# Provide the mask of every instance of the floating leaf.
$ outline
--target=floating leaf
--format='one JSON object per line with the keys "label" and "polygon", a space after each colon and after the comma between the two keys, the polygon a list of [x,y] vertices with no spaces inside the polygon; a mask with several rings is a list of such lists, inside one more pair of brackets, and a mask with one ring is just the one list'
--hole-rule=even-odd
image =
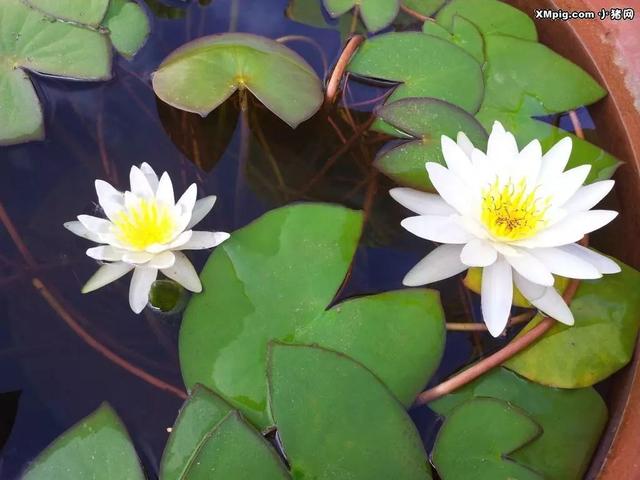
{"label": "floating leaf", "polygon": [[439,37],[452,42],[469,53],[481,64],[484,62],[484,41],[482,35],[475,25],[463,17],[454,15],[451,29],[451,33],[439,24],[431,21],[424,22],[423,27],[423,33]]}
{"label": "floating leaf", "polygon": [[232,410],[231,406],[218,396],[201,385],[196,385],[182,408],[174,425],[163,455],[160,468],[160,475],[163,480],[176,480],[185,478],[185,473],[197,455],[206,439],[207,434]]}
{"label": "floating leaf", "polygon": [[[339,31],[343,42],[352,33],[363,33],[366,31],[358,20],[353,18],[353,11],[345,13],[338,18],[336,23],[332,24],[327,21],[323,12],[322,2],[316,0],[291,0],[285,13],[290,20],[317,28],[330,29]],[[354,20],[356,23],[354,32],[351,31]]]}
{"label": "floating leaf", "polygon": [[478,480],[512,479],[525,480],[542,480],[542,476],[513,459],[514,452],[536,439],[542,432],[540,426],[523,411],[508,403],[491,398],[477,398],[463,403],[452,410],[438,433],[432,456],[437,472],[443,480],[453,480],[471,478]]}
{"label": "floating leaf", "polygon": [[480,31],[484,35],[502,34],[534,41],[538,40],[534,22],[527,14],[499,0],[450,0],[438,13],[436,17],[438,23],[444,26],[447,30],[451,30],[455,16],[461,16],[472,22]]}
{"label": "floating leaf", "polygon": [[[237,232],[212,254],[201,275],[205,292],[192,298],[185,313],[180,334],[180,357],[183,376],[187,385],[202,383],[210,387],[262,428],[272,424],[267,412],[265,366],[268,342],[274,340],[293,342],[328,343],[363,362],[376,374],[389,382],[396,395],[407,404],[424,385],[439,360],[443,339],[443,319],[437,296],[425,290],[394,292],[340,304],[326,311],[348,270],[359,239],[362,223],[362,215],[342,207],[323,204],[301,204],[271,211],[253,223]],[[375,311],[375,307],[395,312],[385,319]]]}
{"label": "floating leaf", "polygon": [[402,406],[379,380],[363,366],[343,355],[320,348],[296,345],[271,344],[269,367],[269,404],[278,427],[278,432],[295,478],[332,479],[431,479],[430,471],[422,443],[413,423]]}
{"label": "floating leaf", "polygon": [[455,139],[458,132],[463,131],[478,148],[485,148],[487,139],[487,133],[474,117],[458,107],[446,102],[431,98],[409,98],[387,104],[377,112],[379,117],[393,127],[415,140],[404,143],[382,153],[374,162],[377,168],[399,183],[424,190],[434,190],[425,169],[425,162],[435,162],[444,164],[441,147],[441,135]]}
{"label": "floating leaf", "polygon": [[247,89],[274,113],[294,128],[300,123],[309,118],[320,108],[323,98],[320,80],[310,66],[292,50],[270,39],[249,34],[231,33],[204,37],[185,44],[166,58],[153,76],[153,87],[157,95],[164,101],[178,108],[206,116],[239,89]]}
{"label": "floating leaf", "polygon": [[7,145],[43,138],[44,129],[41,106],[26,71],[50,75],[87,80],[105,80],[111,77],[111,51],[107,38],[98,32],[53,19],[26,5],[19,0],[3,0],[0,4],[0,144]]}
{"label": "floating leaf", "polygon": [[49,15],[57,18],[93,26],[98,26],[104,18],[108,8],[110,0],[24,0],[29,4]]}
{"label": "floating leaf", "polygon": [[607,420],[607,409],[602,399],[594,389],[590,388],[572,390],[549,388],[528,381],[504,368],[498,368],[484,375],[475,381],[429,405],[439,414],[447,416],[459,405],[471,399],[481,397],[491,397],[516,406],[525,411],[543,430],[542,435],[512,454],[512,458],[527,467],[540,473],[546,478],[553,480],[578,480],[582,478],[589,464]]}
{"label": "floating leaf", "polygon": [[430,97],[446,101],[473,113],[479,108],[483,93],[483,81],[481,68],[477,61],[466,52],[452,43],[436,37],[418,32],[403,32],[401,33],[387,33],[366,41],[360,48],[349,64],[348,70],[355,75],[399,84],[389,98],[388,102],[410,97]]}
{"label": "floating leaf", "polygon": [[401,0],[402,4],[412,10],[426,16],[430,16],[437,12],[440,7],[446,3],[446,0]]}
{"label": "floating leaf", "polygon": [[116,479],[145,480],[137,455],[124,426],[109,405],[103,404],[100,408],[74,426],[58,438],[30,464],[22,480],[49,480],[54,479],[77,480],[111,480]]}
{"label": "floating leaf", "polygon": [[376,32],[385,28],[391,24],[398,14],[399,8],[399,0],[323,0],[323,4],[330,15],[334,18],[338,17],[352,10],[357,6],[358,12],[367,28],[371,32]]}
{"label": "floating leaf", "polygon": [[[632,268],[618,262],[622,268],[622,273],[607,275],[598,280],[582,280],[571,305],[575,320],[575,326],[566,326],[558,323],[538,341],[507,362],[507,366],[530,380],[546,385],[564,388],[578,388],[592,385],[606,378],[627,364],[632,356],[640,321],[640,273]],[[528,331],[540,322],[539,316],[528,324],[521,333]]]}
{"label": "floating leaf", "polygon": [[115,49],[121,54],[127,58],[133,57],[145,43],[150,31],[149,21],[146,14],[142,8],[135,2],[127,0],[112,0],[103,22],[103,25],[109,29],[110,37]]}

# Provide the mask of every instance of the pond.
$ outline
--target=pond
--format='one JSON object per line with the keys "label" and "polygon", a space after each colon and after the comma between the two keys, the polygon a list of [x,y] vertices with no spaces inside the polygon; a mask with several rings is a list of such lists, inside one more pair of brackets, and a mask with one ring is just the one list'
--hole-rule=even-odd
{"label": "pond", "polygon": [[[126,426],[148,478],[159,478],[161,456],[186,392],[180,366],[179,339],[183,311],[163,313],[149,306],[139,315],[131,311],[128,300],[128,281],[124,278],[90,294],[82,295],[81,288],[97,267],[85,254],[89,242],[70,234],[62,225],[80,214],[102,215],[94,190],[94,179],[104,179],[120,190],[127,190],[130,167],[147,161],[159,173],[168,171],[178,196],[196,182],[199,197],[217,195],[215,207],[198,226],[199,230],[234,232],[275,209],[300,202],[330,202],[363,211],[364,227],[350,270],[332,305],[350,298],[402,289],[404,275],[436,246],[407,232],[399,223],[409,212],[388,194],[402,175],[378,170],[373,164],[378,152],[402,141],[383,132],[369,129],[392,86],[384,75],[359,75],[379,78],[375,85],[348,77],[343,94],[294,130],[253,97],[236,94],[204,118],[164,103],[155,93],[150,79],[164,59],[177,48],[198,37],[226,32],[245,32],[278,40],[305,59],[325,84],[343,48],[344,18],[338,21],[322,13],[327,26],[320,28],[296,17],[300,2],[255,0],[177,1],[145,0],[142,4],[151,21],[151,32],[143,48],[131,59],[114,56],[113,79],[102,82],[72,81],[57,76],[33,76],[44,111],[46,138],[42,141],[0,147],[0,198],[6,230],[0,233],[0,440],[0,479],[19,478],[25,467],[57,437],[104,402],[110,403]],[[443,357],[425,388],[437,385],[452,374],[510,343],[520,329],[520,325],[495,339],[483,331],[449,331]],[[430,285],[439,291],[448,323],[483,322],[479,296],[465,286],[462,275]],[[444,419],[424,405],[408,409],[427,452],[431,452]],[[565,109],[530,114],[546,123],[573,132],[575,125]],[[604,423],[593,427],[592,437],[568,471],[583,473]],[[599,143],[588,111],[575,104],[578,120],[592,143]],[[417,30],[421,25],[405,13],[389,30]],[[210,253],[205,250],[188,253],[200,273]],[[540,405],[538,417],[554,417],[560,401]],[[623,327],[635,338],[636,319]],[[605,178],[606,162],[600,165],[599,179]],[[606,399],[606,383],[597,386]]]}

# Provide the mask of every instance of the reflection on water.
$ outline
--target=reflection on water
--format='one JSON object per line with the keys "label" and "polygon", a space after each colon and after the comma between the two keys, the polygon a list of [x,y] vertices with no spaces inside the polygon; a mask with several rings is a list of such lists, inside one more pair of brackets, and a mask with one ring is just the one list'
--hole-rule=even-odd
{"label": "reflection on water", "polygon": [[[27,462],[64,430],[106,401],[113,405],[126,423],[151,479],[156,474],[161,452],[182,400],[175,393],[157,388],[126,371],[91,346],[89,336],[124,360],[169,384],[182,389],[176,345],[178,329],[177,319],[147,309],[140,317],[132,313],[127,302],[128,281],[119,281],[89,295],[81,295],[80,287],[96,268],[83,252],[90,245],[61,228],[63,223],[78,214],[97,210],[92,180],[101,177],[124,189],[130,165],[148,161],[158,171],[169,171],[179,191],[196,181],[201,195],[218,194],[217,206],[201,227],[232,232],[272,208],[300,200],[334,201],[366,212],[368,225],[349,281],[341,297],[400,288],[403,274],[426,254],[424,241],[401,233],[398,225],[405,212],[386,194],[392,183],[370,167],[373,157],[388,138],[365,131],[371,119],[370,104],[359,99],[376,97],[381,91],[351,84],[348,101],[359,104],[355,112],[340,105],[322,110],[294,132],[257,103],[251,103],[248,113],[242,117],[235,97],[205,119],[172,108],[156,100],[149,83],[149,73],[177,46],[200,35],[235,30],[276,38],[286,35],[308,35],[321,45],[329,61],[335,61],[340,48],[340,33],[295,23],[285,17],[286,0],[242,0],[192,1],[189,7],[179,7],[180,2],[144,0],[154,16],[150,41],[132,62],[117,58],[115,79],[107,83],[92,84],[43,79],[38,82],[46,113],[47,140],[40,143],[0,149],[0,199],[34,261],[27,263],[6,231],[0,231],[0,446],[15,423],[0,458],[0,478],[15,478]],[[434,379],[435,383],[497,342],[481,345],[479,337],[450,333],[445,361]],[[449,321],[463,321],[476,311],[457,279],[439,284]],[[412,413],[428,446],[432,442],[437,420],[425,407]],[[288,45],[304,56],[322,77],[325,73],[322,58],[311,44],[293,41]],[[53,300],[34,289],[33,277],[43,279]],[[207,254],[195,251],[191,257],[199,269]],[[59,313],[62,309],[79,328],[72,329]]]}

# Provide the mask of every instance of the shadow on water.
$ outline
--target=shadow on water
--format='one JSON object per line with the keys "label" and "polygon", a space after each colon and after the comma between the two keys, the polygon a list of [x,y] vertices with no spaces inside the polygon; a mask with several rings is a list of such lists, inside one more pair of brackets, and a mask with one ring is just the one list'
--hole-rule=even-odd
{"label": "shadow on water", "polygon": [[[158,170],[170,172],[179,191],[196,181],[201,194],[217,194],[218,203],[202,228],[234,231],[270,209],[296,201],[332,201],[365,211],[368,224],[350,277],[340,297],[400,288],[403,274],[430,250],[423,241],[401,232],[399,221],[407,213],[387,195],[393,183],[370,166],[374,156],[388,138],[367,130],[372,115],[366,108],[349,110],[342,105],[325,108],[294,131],[254,101],[242,116],[235,97],[206,118],[179,111],[157,100],[150,86],[149,75],[167,54],[184,42],[202,35],[237,30],[276,38],[286,35],[307,35],[321,45],[329,61],[335,61],[340,49],[340,33],[302,25],[285,18],[285,0],[241,0],[241,16],[237,4],[230,0],[180,2],[144,0],[153,18],[153,31],[147,45],[132,62],[118,58],[113,81],[104,84],[74,83],[45,78],[38,81],[46,112],[47,139],[43,142],[0,149],[0,199],[38,265],[27,268],[6,231],[0,232],[0,392],[22,392],[0,394],[0,446],[6,440],[0,459],[0,478],[14,479],[29,461],[64,430],[107,400],[124,419],[151,478],[156,475],[162,448],[182,400],[139,379],[97,353],[67,326],[31,285],[34,274],[46,280],[79,325],[116,354],[170,384],[182,388],[177,351],[178,326],[148,309],[138,317],[129,310],[127,299],[128,281],[119,281],[87,296],[80,295],[80,288],[96,267],[84,254],[88,243],[69,234],[61,225],[81,213],[98,212],[92,181],[102,177],[124,190],[130,165],[148,161]],[[432,382],[437,382],[485,350],[496,348],[497,344],[483,345],[478,337],[457,333],[449,335],[444,362]],[[449,321],[466,321],[478,309],[456,279],[439,284]],[[432,443],[438,421],[426,407],[411,412],[428,446]],[[312,45],[294,41],[288,45],[303,55],[322,77],[324,68],[321,56]],[[373,98],[381,92],[351,84],[350,98]],[[200,251],[192,256],[199,269],[207,256]]]}

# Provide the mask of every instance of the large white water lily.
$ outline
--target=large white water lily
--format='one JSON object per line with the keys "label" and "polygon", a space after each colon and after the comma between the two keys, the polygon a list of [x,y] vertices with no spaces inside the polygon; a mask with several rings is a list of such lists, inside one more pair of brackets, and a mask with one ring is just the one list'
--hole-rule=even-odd
{"label": "large white water lily", "polygon": [[229,238],[229,234],[224,232],[193,231],[192,227],[202,220],[212,208],[216,200],[216,196],[209,196],[196,201],[198,187],[193,183],[176,202],[172,182],[166,171],[159,179],[150,165],[144,163],[139,167],[133,166],[130,171],[130,191],[120,192],[104,180],[96,180],[95,185],[99,202],[107,218],[103,218],[87,215],[79,215],[77,221],[68,222],[63,225],[77,235],[102,245],[87,249],[87,255],[104,263],[82,288],[83,293],[88,293],[116,280],[133,270],[129,293],[129,303],[134,313],[140,313],[148,303],[149,293],[159,271],[191,291],[200,292],[202,288],[197,272],[182,251],[213,248]]}
{"label": "large white water lily", "polygon": [[596,279],[604,274],[620,272],[619,266],[610,259],[576,243],[585,235],[611,222],[618,212],[607,210],[590,210],[614,187],[611,179],[582,186],[591,168],[587,164],[565,171],[572,147],[571,137],[564,137],[543,156],[540,143],[535,139],[519,152],[514,136],[505,130],[499,122],[495,122],[489,140],[486,154],[473,146],[463,133],[458,134],[457,143],[444,135],[441,140],[446,167],[432,162],[426,163],[427,174],[439,195],[406,188],[394,188],[390,193],[394,199],[419,215],[404,219],[401,224],[408,231],[422,238],[443,244],[437,247],[407,273],[403,282],[406,286],[419,286],[451,277],[471,267],[482,267],[481,310],[488,329],[493,336],[500,335],[507,323],[511,308],[514,284],[531,303],[546,314],[569,326],[574,323],[573,314],[554,287],[554,274],[574,279]]}

